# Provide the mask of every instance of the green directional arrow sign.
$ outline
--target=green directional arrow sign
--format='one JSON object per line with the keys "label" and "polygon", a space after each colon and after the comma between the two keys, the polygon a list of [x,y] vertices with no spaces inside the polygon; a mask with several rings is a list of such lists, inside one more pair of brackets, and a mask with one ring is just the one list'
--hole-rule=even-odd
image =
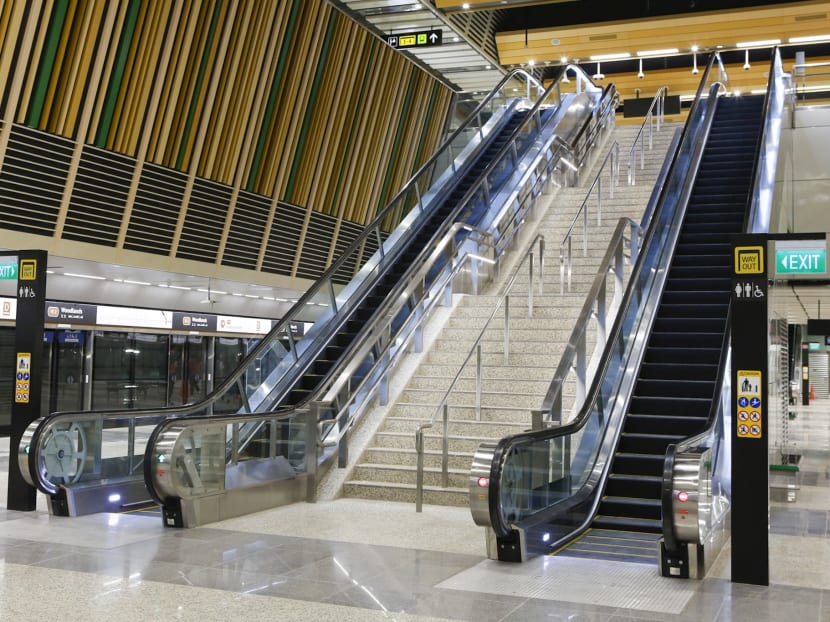
{"label": "green directional arrow sign", "polygon": [[826,274],[826,249],[822,248],[816,249],[776,249],[776,274]]}
{"label": "green directional arrow sign", "polygon": [[0,280],[16,280],[18,275],[17,263],[16,262],[12,263],[0,263]]}

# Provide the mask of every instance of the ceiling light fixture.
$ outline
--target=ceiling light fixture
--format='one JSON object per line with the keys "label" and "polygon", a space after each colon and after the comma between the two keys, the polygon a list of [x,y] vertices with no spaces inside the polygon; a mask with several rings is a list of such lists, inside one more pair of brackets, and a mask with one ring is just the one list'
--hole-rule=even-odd
{"label": "ceiling light fixture", "polygon": [[598,80],[596,81],[602,80],[606,77],[601,72],[600,64],[601,63],[597,62],[597,68],[596,73],[592,76],[594,80]]}
{"label": "ceiling light fixture", "polygon": [[788,43],[806,43],[826,41],[830,40],[830,34],[823,35],[806,36],[798,37],[792,37],[788,39]]}
{"label": "ceiling light fixture", "polygon": [[638,79],[642,79],[644,78],[643,67],[643,60],[641,57],[639,60],[639,69],[638,76],[637,74]]}
{"label": "ceiling light fixture", "polygon": [[640,57],[657,56],[665,56],[679,53],[679,49],[675,48],[668,48],[666,49],[662,49],[643,51],[637,51],[636,55]]}
{"label": "ceiling light fixture", "polygon": [[739,48],[762,47],[768,47],[780,44],[782,40],[778,39],[769,39],[767,40],[763,40],[744,42],[739,42],[735,45]]}
{"label": "ceiling light fixture", "polygon": [[745,70],[749,70],[751,67],[749,60],[749,51],[747,48],[745,51],[745,62],[743,66],[744,71]]}
{"label": "ceiling light fixture", "polygon": [[696,54],[696,50],[693,54],[693,63],[692,74],[696,76],[699,72],[699,70],[697,65]]}
{"label": "ceiling light fixture", "polygon": [[631,57],[631,53],[615,53],[613,54],[609,54],[593,55],[589,57],[589,60],[594,61],[598,61],[617,60],[626,59]]}
{"label": "ceiling light fixture", "polygon": [[88,275],[84,274],[74,273],[63,273],[64,277],[65,276],[88,279],[93,280],[106,280],[106,278],[101,276]]}

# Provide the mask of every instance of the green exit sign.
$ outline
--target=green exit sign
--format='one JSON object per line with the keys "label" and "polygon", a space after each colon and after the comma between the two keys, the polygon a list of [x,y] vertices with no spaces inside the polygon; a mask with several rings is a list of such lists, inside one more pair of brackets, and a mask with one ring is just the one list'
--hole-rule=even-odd
{"label": "green exit sign", "polygon": [[16,280],[18,275],[18,270],[17,263],[15,262],[13,263],[0,263],[0,280]]}
{"label": "green exit sign", "polygon": [[826,249],[822,248],[804,249],[782,249],[778,248],[776,251],[776,274],[826,274]]}

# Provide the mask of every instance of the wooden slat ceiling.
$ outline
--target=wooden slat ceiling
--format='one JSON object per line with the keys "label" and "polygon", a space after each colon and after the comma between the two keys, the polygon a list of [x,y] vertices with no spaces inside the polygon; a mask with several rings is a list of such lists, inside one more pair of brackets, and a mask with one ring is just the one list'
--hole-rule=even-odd
{"label": "wooden slat ceiling", "polygon": [[794,37],[830,34],[830,1],[810,1],[779,6],[700,13],[682,16],[658,17],[556,28],[533,29],[526,31],[501,32],[495,36],[502,66],[524,65],[530,61],[558,63],[563,58],[587,61],[591,56],[624,53],[636,57],[638,52],[671,48],[688,53],[694,45],[702,49],[714,49],[718,46],[734,48],[738,43],[775,39],[785,42]]}
{"label": "wooden slat ceiling", "polygon": [[[600,68],[605,77],[603,83],[614,82],[623,99],[636,96],[636,88],[642,97],[651,96],[661,86],[668,85],[672,94],[690,97],[696,92],[700,77],[692,73],[694,45],[698,48],[697,61],[700,67],[705,63],[710,50],[733,50],[728,68],[732,89],[746,92],[765,88],[769,52],[752,46],[750,53],[751,69],[743,70],[744,53],[740,43],[778,40],[785,46],[794,38],[827,35],[830,41],[830,2],[811,0],[783,5],[729,10],[552,28],[543,28],[497,33],[496,40],[502,65],[506,67],[528,66],[531,61],[537,66],[547,66],[546,75],[554,75],[563,61],[580,64],[591,73],[597,72],[597,63],[589,59],[598,55],[629,54],[626,60],[603,60]],[[796,49],[807,49],[808,62],[819,62],[827,58],[812,55],[809,43],[785,48],[785,66],[787,53],[791,59]],[[638,52],[673,49],[678,51],[643,57],[643,78],[638,80],[639,59]]]}

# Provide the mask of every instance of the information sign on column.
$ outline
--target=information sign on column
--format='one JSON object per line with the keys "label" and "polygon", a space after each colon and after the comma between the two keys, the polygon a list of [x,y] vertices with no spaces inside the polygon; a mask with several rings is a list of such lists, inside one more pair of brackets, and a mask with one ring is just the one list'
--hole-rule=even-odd
{"label": "information sign on column", "polygon": [[732,420],[731,424],[732,508],[732,538],[731,577],[734,582],[769,585],[768,436],[765,430],[767,393],[768,322],[767,237],[763,235],[744,235],[733,242],[731,309]]}
{"label": "information sign on column", "polygon": [[[15,394],[11,407],[10,446],[15,454],[25,431],[31,422],[41,415],[41,391],[43,376],[43,341],[45,312],[47,252],[38,250],[22,250],[15,253],[17,282],[16,295],[15,344],[13,352],[16,358],[14,369]],[[36,505],[36,490],[28,484],[22,476],[18,460],[9,460],[7,508],[11,510],[34,510]]]}
{"label": "information sign on column", "polygon": [[761,392],[762,380],[762,372],[758,370],[737,370],[737,395],[738,413],[735,421],[737,437],[742,438],[753,438],[758,439],[762,438],[762,396]]}
{"label": "information sign on column", "polygon": [[15,388],[15,403],[29,403],[30,399],[31,361],[31,353],[17,352],[17,358]]}

